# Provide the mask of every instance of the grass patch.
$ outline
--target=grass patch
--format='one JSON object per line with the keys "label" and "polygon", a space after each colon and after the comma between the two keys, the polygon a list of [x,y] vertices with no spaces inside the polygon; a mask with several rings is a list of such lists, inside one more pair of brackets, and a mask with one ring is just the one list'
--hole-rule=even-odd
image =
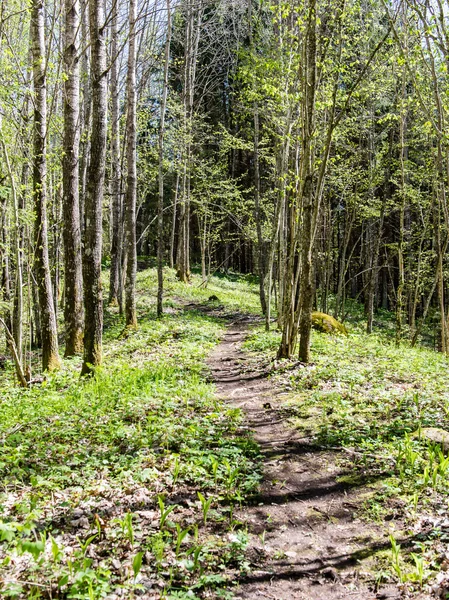
{"label": "grass patch", "polygon": [[11,364],[3,377],[0,404],[0,472],[3,484],[0,493],[0,562],[2,570],[1,595],[6,598],[101,598],[117,593],[130,599],[140,593],[155,593],[165,597],[201,597],[206,589],[225,589],[235,573],[247,568],[245,561],[246,536],[233,517],[233,508],[256,490],[259,479],[259,452],[251,438],[240,433],[241,412],[222,405],[207,381],[204,360],[224,329],[223,319],[194,310],[184,310],[183,305],[191,301],[207,303],[209,295],[216,294],[225,314],[240,309],[255,312],[258,300],[256,286],[243,278],[226,279],[214,278],[207,290],[198,287],[199,278],[194,275],[191,287],[179,284],[167,269],[167,312],[161,320],[155,318],[156,274],[154,268],[138,273],[138,302],[139,330],[123,334],[123,322],[115,309],[106,309],[104,364],[88,382],[79,380],[80,358],[64,361],[64,369],[25,391],[13,386]]}

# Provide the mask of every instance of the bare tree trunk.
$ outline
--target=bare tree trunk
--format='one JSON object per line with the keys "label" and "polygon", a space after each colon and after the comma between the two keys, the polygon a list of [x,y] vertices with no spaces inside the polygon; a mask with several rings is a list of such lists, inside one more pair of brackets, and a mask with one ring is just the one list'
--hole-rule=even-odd
{"label": "bare tree trunk", "polygon": [[169,256],[170,264],[170,268],[174,267],[175,258],[174,255],[175,239],[175,235],[177,215],[178,196],[179,186],[179,172],[176,173],[176,178],[174,194],[173,210],[172,225],[170,241],[170,258]]}
{"label": "bare tree trunk", "polygon": [[262,228],[260,202],[260,177],[259,154],[259,115],[258,108],[256,105],[254,115],[254,167],[255,189],[254,195],[255,207],[255,217],[257,234],[258,252],[259,293],[262,312],[265,316],[267,309],[267,305],[265,293],[265,258],[264,243],[262,233]]}
{"label": "bare tree trunk", "polygon": [[405,167],[407,159],[407,149],[405,144],[406,124],[407,116],[405,112],[404,104],[406,100],[406,72],[404,68],[402,79],[401,109],[400,122],[400,148],[401,196],[399,219],[398,261],[398,285],[396,295],[396,345],[400,344],[402,338],[403,318],[403,297],[405,282],[404,257],[404,233],[405,227],[406,189],[406,172]]}
{"label": "bare tree trunk", "polygon": [[158,182],[159,186],[158,203],[158,236],[157,259],[158,284],[157,301],[157,315],[162,317],[163,309],[163,260],[164,252],[163,229],[164,191],[164,177],[163,170],[164,148],[165,120],[165,116],[167,100],[170,52],[171,34],[171,17],[170,0],[167,0],[167,34],[165,45],[164,72],[162,96],[158,146]]}
{"label": "bare tree trunk", "polygon": [[109,295],[109,305],[118,305],[118,300],[120,281],[120,270],[122,246],[122,222],[121,215],[122,211],[121,200],[121,175],[120,152],[120,127],[119,104],[118,73],[118,58],[117,3],[114,2],[113,7],[111,31],[111,52],[112,58],[110,88],[111,96],[111,157],[112,179],[112,221],[111,244],[111,261]]}
{"label": "bare tree trunk", "polygon": [[306,64],[306,74],[304,91],[305,95],[304,107],[305,111],[304,121],[303,160],[304,168],[303,172],[304,186],[302,195],[303,199],[303,220],[301,232],[301,271],[299,301],[299,311],[300,315],[299,326],[300,339],[299,354],[299,359],[304,362],[310,362],[310,347],[311,315],[313,304],[313,293],[312,276],[313,272],[312,253],[314,242],[314,213],[317,209],[314,205],[318,202],[318,198],[314,198],[313,181],[313,171],[312,140],[314,131],[315,115],[315,103],[317,67],[316,63],[317,53],[316,28],[316,0],[309,0],[309,8],[307,36],[305,56]]}
{"label": "bare tree trunk", "polygon": [[32,279],[32,310],[34,318],[35,330],[34,335],[34,339],[32,340],[32,344],[34,348],[42,348],[42,333],[40,313],[39,305],[38,290],[38,286],[36,282],[35,275],[35,270],[31,271]]}
{"label": "bare tree trunk", "polygon": [[127,248],[127,263],[125,287],[125,322],[127,327],[136,328],[137,324],[135,292],[137,263],[136,242],[136,206],[137,184],[136,161],[136,33],[135,29],[136,21],[136,0],[129,0],[129,38],[127,84],[127,116],[126,125],[127,147],[127,184],[125,198],[125,220],[125,241]]}
{"label": "bare tree trunk", "polygon": [[42,366],[44,370],[54,370],[60,367],[60,361],[58,349],[57,327],[54,306],[48,252],[46,179],[47,181],[46,146],[47,126],[45,45],[44,38],[44,7],[43,0],[33,0],[31,18],[32,22],[33,58],[34,116],[33,192],[34,196],[35,224],[35,250],[36,272],[38,283],[40,314],[42,337]]}
{"label": "bare tree trunk", "polygon": [[[80,139],[80,161],[79,166],[80,172],[79,179],[80,191],[79,196],[81,236],[84,243],[85,215],[85,209],[84,205],[87,192],[87,176],[89,161],[91,142],[90,137],[92,113],[92,98],[91,79],[89,71],[90,55],[90,48],[88,45],[84,50],[82,54],[81,66],[82,76],[81,80],[82,100],[80,107],[80,129],[83,133]],[[80,0],[81,6],[81,40],[89,40],[89,0]]]}
{"label": "bare tree trunk", "polygon": [[104,186],[107,126],[106,59],[104,17],[102,0],[89,0],[89,13],[91,52],[92,92],[92,127],[85,207],[85,247],[83,261],[83,272],[85,315],[84,356],[81,375],[90,374],[93,368],[101,364],[102,354],[102,338],[103,312],[101,278],[102,224],[102,210]]}
{"label": "bare tree trunk", "polygon": [[347,271],[346,260],[348,248],[354,220],[354,211],[349,218],[346,210],[345,221],[344,236],[343,247],[342,245],[338,271],[338,277],[337,290],[334,315],[337,319],[340,315],[340,308],[341,310],[341,316],[343,319],[344,313],[344,292],[345,276]]}
{"label": "bare tree trunk", "polygon": [[177,275],[180,280],[186,283],[190,281],[190,200],[191,178],[192,146],[193,120],[194,96],[198,51],[204,7],[202,1],[195,3],[191,0],[187,0],[186,4],[184,53],[183,80],[184,87],[183,96],[185,145],[183,155],[183,171],[181,205],[177,262]]}
{"label": "bare tree trunk", "polygon": [[4,157],[11,186],[14,218],[14,237],[13,241],[16,263],[16,275],[13,314],[12,325],[13,323],[13,333],[11,334],[7,328],[6,322],[4,326],[8,345],[11,347],[10,337],[12,336],[14,343],[15,357],[22,367],[23,323],[22,324],[23,315],[23,279],[20,232],[18,196],[17,188],[12,170],[8,152],[3,139],[1,141]]}
{"label": "bare tree trunk", "polygon": [[202,285],[205,289],[207,286],[207,275],[206,262],[207,240],[207,212],[206,210],[203,219],[201,219],[198,213],[198,225],[201,260]]}
{"label": "bare tree trunk", "polygon": [[80,82],[78,37],[79,23],[79,0],[65,0],[65,20],[64,65],[66,76],[64,83],[64,144],[63,167],[63,221],[65,286],[64,303],[64,317],[66,330],[65,349],[65,357],[81,353],[83,348],[83,316],[81,238],[79,196],[79,141],[80,137],[79,120],[79,86]]}
{"label": "bare tree trunk", "polygon": [[[259,151],[259,139],[260,135],[259,120],[259,109],[257,103],[254,103],[254,185],[254,215],[256,224],[257,240],[259,287],[259,294],[262,312],[265,316],[267,311],[267,304],[265,290],[265,272],[266,264],[262,231],[260,203],[260,174]],[[252,0],[248,0],[248,21],[250,44],[251,51],[253,48],[252,17]]]}
{"label": "bare tree trunk", "polygon": [[[11,299],[10,263],[9,248],[9,242],[7,233],[9,229],[9,223],[6,197],[1,203],[1,221],[0,238],[1,242],[0,246],[0,250],[2,262],[1,283],[2,300],[7,303],[9,303]],[[5,312],[5,321],[9,329],[11,329],[11,315],[8,308]],[[6,333],[6,343],[8,346],[8,338]]]}
{"label": "bare tree trunk", "polygon": [[383,200],[379,222],[378,229],[375,236],[372,249],[372,255],[371,268],[369,273],[369,277],[367,295],[367,328],[366,330],[368,334],[372,333],[374,314],[374,307],[379,269],[379,262],[380,246],[382,237],[385,212],[385,203]]}

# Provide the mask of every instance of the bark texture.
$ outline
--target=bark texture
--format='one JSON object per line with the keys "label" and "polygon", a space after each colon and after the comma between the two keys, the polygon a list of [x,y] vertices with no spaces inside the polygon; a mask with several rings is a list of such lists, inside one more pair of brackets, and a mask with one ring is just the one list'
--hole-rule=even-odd
{"label": "bark texture", "polygon": [[78,49],[79,11],[79,0],[65,0],[65,27],[64,66],[66,77],[64,84],[64,144],[63,167],[63,214],[64,224],[63,228],[65,283],[64,308],[64,317],[66,332],[66,341],[65,353],[66,357],[81,353],[83,348],[83,310],[82,287],[81,233],[80,222],[79,191],[79,143],[80,139],[79,118],[79,93],[80,75]]}
{"label": "bark texture", "polygon": [[47,145],[47,108],[45,50],[44,31],[44,5],[43,0],[32,0],[31,22],[33,66],[34,110],[34,128],[33,177],[33,187],[35,218],[34,238],[35,246],[35,271],[37,275],[42,342],[42,369],[50,371],[60,367],[56,318],[55,314],[48,251],[48,234],[46,197],[47,169],[46,157]]}
{"label": "bark texture", "polygon": [[102,337],[103,315],[101,277],[102,229],[102,211],[105,169],[107,123],[106,55],[103,4],[101,0],[89,0],[89,19],[91,44],[92,102],[92,126],[85,206],[85,242],[83,264],[85,312],[84,358],[81,375],[89,374],[93,368],[101,364],[102,356]]}
{"label": "bark texture", "polygon": [[111,102],[111,156],[112,184],[112,208],[111,247],[111,258],[109,300],[109,305],[118,305],[120,283],[121,283],[120,271],[122,247],[122,226],[121,179],[120,148],[120,127],[118,77],[118,46],[117,39],[118,35],[117,28],[117,7],[115,3],[113,7],[111,30],[111,51],[112,57],[110,86]]}
{"label": "bark texture", "polygon": [[135,31],[136,13],[136,0],[129,0],[129,39],[127,85],[127,119],[126,124],[127,146],[127,183],[125,199],[125,235],[127,251],[127,259],[125,289],[125,321],[127,327],[137,328],[135,293],[137,263],[136,242],[136,204],[137,184],[136,161],[136,35]]}

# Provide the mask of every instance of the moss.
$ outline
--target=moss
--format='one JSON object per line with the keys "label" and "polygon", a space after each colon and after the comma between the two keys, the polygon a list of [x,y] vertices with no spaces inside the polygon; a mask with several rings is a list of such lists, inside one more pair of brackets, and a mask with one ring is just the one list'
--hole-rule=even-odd
{"label": "moss", "polygon": [[346,335],[348,333],[345,326],[333,317],[327,314],[320,312],[316,311],[312,313],[312,327],[317,330],[323,333],[332,333],[330,334],[340,333]]}
{"label": "moss", "polygon": [[53,372],[61,369],[62,363],[58,353],[57,352],[55,353],[51,353],[49,357],[48,358],[47,365],[45,370],[49,372]]}

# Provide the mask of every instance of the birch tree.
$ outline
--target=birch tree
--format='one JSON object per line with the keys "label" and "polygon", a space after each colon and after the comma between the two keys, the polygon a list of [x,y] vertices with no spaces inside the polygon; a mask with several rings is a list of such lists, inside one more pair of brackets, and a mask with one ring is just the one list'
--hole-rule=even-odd
{"label": "birch tree", "polygon": [[51,280],[48,250],[47,195],[47,108],[45,46],[44,15],[44,0],[33,0],[31,7],[31,24],[33,71],[34,105],[34,139],[33,162],[33,187],[35,218],[34,234],[35,252],[35,269],[38,280],[39,303],[42,341],[42,369],[50,371],[60,368],[56,319]]}
{"label": "birch tree", "polygon": [[136,246],[136,207],[137,185],[136,158],[136,100],[137,96],[136,89],[136,0],[129,0],[129,38],[127,84],[127,109],[126,130],[127,180],[124,209],[125,219],[124,218],[125,228],[126,252],[127,257],[125,291],[125,319],[127,327],[137,328],[137,323],[135,293],[137,261]]}

